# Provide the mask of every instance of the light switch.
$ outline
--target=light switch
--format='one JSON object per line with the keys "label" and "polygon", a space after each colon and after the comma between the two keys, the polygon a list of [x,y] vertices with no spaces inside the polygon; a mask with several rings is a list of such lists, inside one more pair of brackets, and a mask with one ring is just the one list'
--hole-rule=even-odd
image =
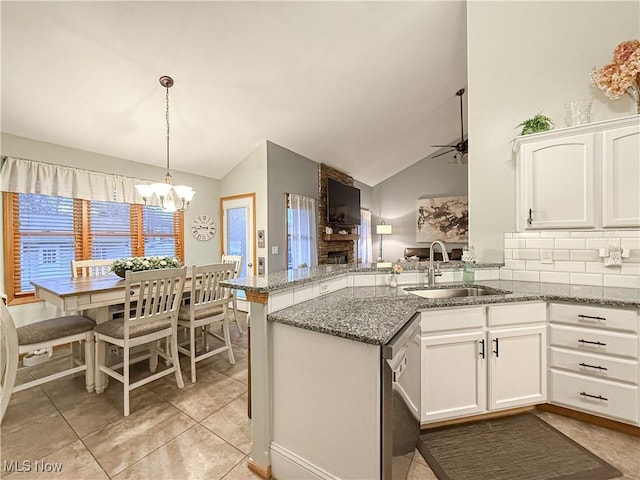
{"label": "light switch", "polygon": [[272,255],[277,255],[279,252],[279,247],[277,246],[272,246],[271,251]]}

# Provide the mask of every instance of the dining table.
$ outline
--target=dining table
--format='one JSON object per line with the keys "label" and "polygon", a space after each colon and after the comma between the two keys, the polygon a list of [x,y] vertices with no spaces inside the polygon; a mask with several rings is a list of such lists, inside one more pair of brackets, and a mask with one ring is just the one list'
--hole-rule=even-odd
{"label": "dining table", "polygon": [[[34,287],[36,296],[58,307],[63,314],[73,314],[81,311],[84,316],[92,319],[98,324],[111,320],[110,307],[125,303],[125,280],[114,273],[100,276],[74,277],[62,277],[32,280],[31,283]],[[100,394],[107,385],[107,379],[104,373],[95,371],[95,391]],[[184,289],[185,293],[191,291],[191,280],[190,269],[188,269]],[[131,294],[131,299],[136,301],[139,287],[132,287]]]}

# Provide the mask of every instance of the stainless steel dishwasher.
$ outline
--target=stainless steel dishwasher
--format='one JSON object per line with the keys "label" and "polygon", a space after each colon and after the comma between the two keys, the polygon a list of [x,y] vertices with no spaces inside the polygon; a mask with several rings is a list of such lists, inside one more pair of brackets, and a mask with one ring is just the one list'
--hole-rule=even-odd
{"label": "stainless steel dishwasher", "polygon": [[420,315],[416,314],[382,349],[381,367],[382,371],[382,401],[381,476],[383,480],[403,480],[407,478],[412,456],[416,446],[420,432],[421,374]]}

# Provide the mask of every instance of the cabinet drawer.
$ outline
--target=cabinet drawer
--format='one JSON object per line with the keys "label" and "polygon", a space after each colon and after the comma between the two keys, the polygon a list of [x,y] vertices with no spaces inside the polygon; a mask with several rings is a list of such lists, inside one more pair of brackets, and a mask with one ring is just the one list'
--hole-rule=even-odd
{"label": "cabinet drawer", "polygon": [[546,323],[546,302],[538,302],[536,303],[523,303],[500,305],[490,306],[488,309],[488,326],[497,326],[536,323]]}
{"label": "cabinet drawer", "polygon": [[638,355],[638,340],[637,335],[607,331],[595,329],[590,329],[567,326],[551,325],[550,330],[550,345],[572,348],[584,352],[617,355],[636,359]]}
{"label": "cabinet drawer", "polygon": [[570,373],[557,371],[552,369],[550,373],[551,377],[551,399],[553,403],[564,405],[580,410],[595,413],[599,415],[622,420],[634,424],[638,424],[638,387],[621,384],[604,380],[596,379]]}
{"label": "cabinet drawer", "polygon": [[591,327],[603,327],[629,331],[638,332],[638,315],[636,310],[629,310],[587,305],[550,303],[549,318],[551,322],[559,322]]}
{"label": "cabinet drawer", "polygon": [[[123,290],[112,290],[110,291],[106,291],[94,293],[91,293],[90,300],[91,304],[113,303],[116,302],[123,303],[125,294]],[[139,287],[133,287],[131,290],[131,294],[132,298],[137,297],[139,292]]]}
{"label": "cabinet drawer", "polygon": [[550,347],[550,366],[593,377],[614,380],[618,380],[627,382],[637,384],[638,380],[638,362],[635,361],[583,352],[578,352],[554,347]]}
{"label": "cabinet drawer", "polygon": [[431,332],[449,330],[476,328],[482,328],[485,323],[485,307],[471,307],[470,308],[438,309],[421,312],[421,326],[422,332]]}

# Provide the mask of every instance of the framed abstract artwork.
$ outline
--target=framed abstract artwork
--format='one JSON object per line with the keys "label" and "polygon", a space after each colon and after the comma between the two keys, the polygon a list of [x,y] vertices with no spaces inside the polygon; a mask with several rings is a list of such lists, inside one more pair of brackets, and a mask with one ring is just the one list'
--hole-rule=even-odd
{"label": "framed abstract artwork", "polygon": [[468,196],[457,196],[453,197],[444,197],[417,199],[416,224],[416,242],[431,242],[435,240],[441,240],[447,242],[460,243],[464,243],[468,241]]}

